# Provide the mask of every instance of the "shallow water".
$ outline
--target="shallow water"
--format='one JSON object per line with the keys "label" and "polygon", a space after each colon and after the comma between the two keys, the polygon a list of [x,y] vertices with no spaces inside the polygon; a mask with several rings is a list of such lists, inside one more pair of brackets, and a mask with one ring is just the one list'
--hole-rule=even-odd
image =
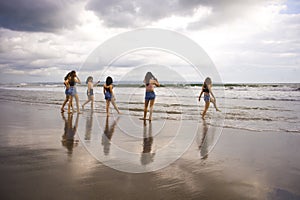
{"label": "shallow water", "polygon": [[[277,132],[300,133],[300,84],[244,84],[242,85],[234,84],[222,86],[214,86],[213,91],[217,99],[217,103],[222,112],[216,112],[212,105],[207,113],[208,123],[213,126],[240,129],[244,129],[259,132],[266,131]],[[201,111],[203,110],[204,103],[203,98],[199,104],[197,97],[201,89],[201,86],[167,86],[165,87],[156,88],[156,94],[157,96],[154,109],[154,118],[158,119],[181,120],[199,120]],[[62,103],[65,97],[64,92],[64,88],[62,85],[53,83],[40,83],[38,84],[14,84],[0,86],[0,99],[6,101],[11,101],[24,102],[34,104],[43,104],[55,107],[56,110]],[[117,85],[114,90],[118,106],[124,114],[132,116],[142,116],[144,100],[144,89],[138,85],[125,86]],[[105,113],[105,103],[102,92],[102,87],[94,87],[95,99],[95,113]],[[86,94],[86,86],[82,85],[77,87],[81,105],[87,99]],[[91,108],[87,104],[86,109]],[[217,118],[221,120],[212,120]]]}

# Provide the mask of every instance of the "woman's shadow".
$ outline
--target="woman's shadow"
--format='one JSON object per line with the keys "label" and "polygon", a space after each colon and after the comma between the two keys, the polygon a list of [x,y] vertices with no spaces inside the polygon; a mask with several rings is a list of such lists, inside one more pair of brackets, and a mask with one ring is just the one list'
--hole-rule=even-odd
{"label": "woman's shadow", "polygon": [[66,120],[66,116],[65,118],[64,113],[62,113],[62,119],[63,119],[65,123],[64,130],[64,134],[62,135],[62,139],[61,141],[63,146],[66,147],[68,151],[68,155],[71,156],[73,152],[73,148],[77,146],[78,146],[78,144],[79,140],[75,140],[74,137],[76,133],[78,125],[79,120],[79,116],[77,113],[75,124],[73,127],[73,114],[68,114],[68,118]]}
{"label": "woman's shadow", "polygon": [[147,130],[147,124],[146,120],[144,120],[143,133],[143,150],[141,154],[141,164],[144,165],[150,164],[150,163],[154,161],[154,159],[155,153],[150,152],[152,151],[153,138],[152,135],[152,125],[151,121],[149,121],[148,128],[148,133]]}

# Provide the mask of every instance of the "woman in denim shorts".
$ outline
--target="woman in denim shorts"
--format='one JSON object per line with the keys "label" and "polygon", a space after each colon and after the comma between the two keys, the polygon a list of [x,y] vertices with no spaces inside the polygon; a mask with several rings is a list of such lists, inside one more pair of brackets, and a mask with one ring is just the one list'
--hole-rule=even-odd
{"label": "woman in denim shorts", "polygon": [[149,120],[151,121],[152,119],[153,107],[155,100],[156,95],[155,94],[154,90],[154,86],[158,86],[160,85],[158,81],[151,72],[147,72],[145,76],[145,77],[144,81],[146,90],[145,95],[144,113],[144,115],[143,119],[146,120],[146,114],[147,116],[149,101],[150,103],[150,109]]}

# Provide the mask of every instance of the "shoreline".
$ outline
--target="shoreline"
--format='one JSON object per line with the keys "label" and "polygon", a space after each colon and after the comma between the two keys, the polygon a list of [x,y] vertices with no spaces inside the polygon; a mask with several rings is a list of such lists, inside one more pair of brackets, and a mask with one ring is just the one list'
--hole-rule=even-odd
{"label": "shoreline", "polygon": [[[42,105],[1,101],[1,113],[0,156],[2,161],[0,165],[1,181],[0,195],[1,199],[93,199],[151,199],[286,199],[300,199],[300,191],[297,186],[300,185],[300,162],[299,158],[300,148],[300,138],[298,134],[279,132],[254,132],[225,128],[216,146],[205,159],[201,158],[196,139],[181,157],[166,167],[153,172],[136,174],[117,171],[104,165],[93,157],[85,148],[82,140],[72,147],[72,151],[62,144],[65,126],[65,122],[56,106],[42,106]],[[90,125],[88,110],[79,116],[78,130],[96,126],[97,122]],[[91,141],[99,140],[99,147],[103,150],[102,140],[103,130],[94,129],[90,133]],[[138,141],[137,152],[143,152],[143,143],[142,132],[138,132],[141,136]],[[121,134],[119,129],[115,127],[112,139],[117,141]],[[101,113],[94,116],[101,122],[105,122],[105,115]],[[120,126],[129,120],[127,115],[117,122]],[[125,138],[120,145],[126,146],[134,143]],[[166,133],[174,131],[171,126],[166,128]],[[153,149],[158,139],[154,137]],[[76,120],[76,114],[73,115],[73,124]],[[157,142],[157,146],[165,144]],[[153,157],[155,163],[158,157]],[[74,137],[78,140],[78,135]],[[109,150],[112,155],[113,150]]]}

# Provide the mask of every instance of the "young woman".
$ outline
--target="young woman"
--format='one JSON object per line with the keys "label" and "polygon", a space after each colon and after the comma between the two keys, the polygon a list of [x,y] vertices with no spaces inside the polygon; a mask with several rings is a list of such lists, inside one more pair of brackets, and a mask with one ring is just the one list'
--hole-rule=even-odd
{"label": "young woman", "polygon": [[76,101],[77,113],[80,114],[81,114],[79,107],[79,98],[78,96],[76,86],[75,88],[76,83],[82,84],[81,83],[81,82],[79,78],[77,76],[75,71],[71,71],[70,74],[70,79],[67,80],[70,86],[69,91],[69,95],[70,93],[71,97],[69,101],[70,102],[68,108],[68,113],[72,113],[70,111],[70,105],[72,105],[72,100],[74,96]]}
{"label": "young woman", "polygon": [[[63,112],[65,111],[64,108],[67,102],[70,100],[71,96],[69,92],[70,84],[69,86],[70,72],[65,76],[64,80],[64,84],[66,89],[65,88],[65,93],[66,97],[63,104],[62,103],[61,112]],[[73,112],[74,110],[73,105],[71,105]]]}
{"label": "young woman", "polygon": [[108,76],[106,79],[106,83],[103,86],[103,92],[105,97],[106,103],[106,112],[108,117],[109,115],[109,108],[110,102],[111,102],[118,113],[119,115],[120,113],[120,112],[116,104],[115,103],[115,99],[113,91],[113,87],[112,82],[113,84],[113,80],[112,78]]}
{"label": "young woman", "polygon": [[151,122],[152,118],[153,108],[155,100],[156,95],[155,94],[154,90],[154,86],[160,86],[159,82],[158,81],[151,72],[147,72],[144,79],[145,87],[146,90],[145,95],[144,113],[144,115],[143,119],[146,120],[146,114],[147,116],[149,101],[150,103],[150,110],[149,119]]}
{"label": "young woman", "polygon": [[212,91],[212,83],[211,78],[207,77],[204,82],[202,88],[201,92],[199,96],[199,102],[203,93],[204,94],[204,98],[205,104],[204,110],[202,114],[202,118],[203,120],[209,107],[211,101],[213,103],[216,110],[217,111],[221,111],[217,108],[216,103],[216,99]]}
{"label": "young woman", "polygon": [[93,110],[94,101],[94,97],[93,86],[95,86],[101,81],[99,81],[95,84],[93,84],[93,77],[91,76],[89,76],[86,81],[86,82],[88,85],[87,94],[88,100],[82,105],[82,109],[84,109],[84,107],[87,103],[91,102],[91,110]]}

